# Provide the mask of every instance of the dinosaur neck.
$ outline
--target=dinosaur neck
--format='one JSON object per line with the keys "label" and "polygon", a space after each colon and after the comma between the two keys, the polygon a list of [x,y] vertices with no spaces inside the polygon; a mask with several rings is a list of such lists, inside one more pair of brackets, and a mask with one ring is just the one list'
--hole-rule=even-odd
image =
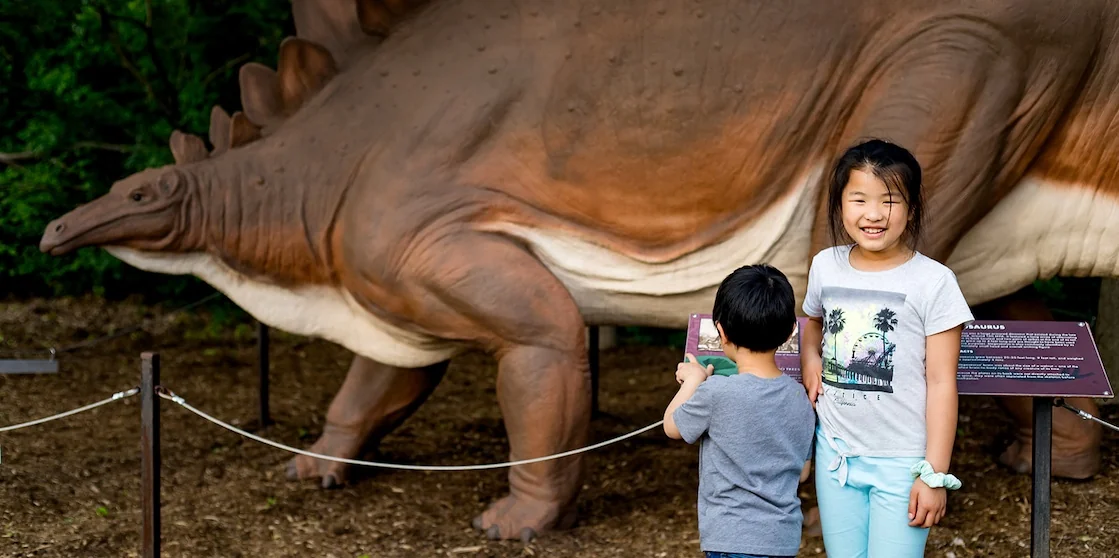
{"label": "dinosaur neck", "polygon": [[318,160],[316,164],[297,166],[285,165],[286,158],[279,156],[262,157],[258,150],[241,158],[229,160],[200,177],[190,216],[198,233],[189,242],[196,249],[212,253],[235,270],[250,277],[285,285],[324,284],[332,282],[333,274],[331,267],[333,222],[345,191],[345,184],[326,180],[322,169],[339,168],[326,161]]}

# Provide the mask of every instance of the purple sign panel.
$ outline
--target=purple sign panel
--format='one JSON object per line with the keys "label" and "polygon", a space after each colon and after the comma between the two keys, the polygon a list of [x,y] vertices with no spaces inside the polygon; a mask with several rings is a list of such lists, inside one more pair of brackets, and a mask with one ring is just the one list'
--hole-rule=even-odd
{"label": "purple sign panel", "polygon": [[[719,335],[709,314],[692,314],[689,319],[689,324],[687,338],[685,345],[685,353],[689,353],[698,357],[705,356],[724,356],[722,349]],[[803,326],[806,322],[806,318],[798,318],[798,323],[790,337],[778,350],[775,356],[776,365],[786,374],[801,382],[799,349],[800,345],[800,333]]]}
{"label": "purple sign panel", "polygon": [[[1005,395],[1053,397],[1086,397],[1109,398],[1114,396],[1089,327],[1082,322],[1034,321],[976,321],[965,327],[962,337],[957,380],[960,395]],[[685,352],[700,356],[723,356],[718,334],[709,314],[691,314],[689,324]],[[799,355],[801,331],[807,318],[798,318],[798,324],[789,340],[777,351],[776,360],[778,367],[786,374],[801,382]]]}
{"label": "purple sign panel", "polygon": [[1113,393],[1089,327],[1083,322],[1029,321],[977,321],[966,326],[963,334],[958,376],[960,394],[1021,395],[1060,397],[1077,396],[1111,398]]}

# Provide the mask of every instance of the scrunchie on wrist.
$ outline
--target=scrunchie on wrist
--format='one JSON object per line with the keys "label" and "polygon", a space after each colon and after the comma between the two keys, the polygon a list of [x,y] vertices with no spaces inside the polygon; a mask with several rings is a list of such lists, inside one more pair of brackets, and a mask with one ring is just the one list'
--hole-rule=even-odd
{"label": "scrunchie on wrist", "polygon": [[919,477],[923,482],[931,488],[936,488],[943,487],[949,490],[958,490],[962,485],[958,478],[951,474],[941,473],[936,473],[930,463],[926,460],[922,460],[911,467],[910,472],[915,479]]}

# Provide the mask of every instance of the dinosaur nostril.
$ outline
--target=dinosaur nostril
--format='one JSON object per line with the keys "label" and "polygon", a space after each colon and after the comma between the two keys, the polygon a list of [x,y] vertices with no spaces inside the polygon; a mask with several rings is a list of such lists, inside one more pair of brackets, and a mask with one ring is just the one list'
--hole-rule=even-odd
{"label": "dinosaur nostril", "polygon": [[60,233],[64,231],[66,227],[65,228],[65,224],[62,223],[58,223],[54,228],[54,232],[56,233]]}

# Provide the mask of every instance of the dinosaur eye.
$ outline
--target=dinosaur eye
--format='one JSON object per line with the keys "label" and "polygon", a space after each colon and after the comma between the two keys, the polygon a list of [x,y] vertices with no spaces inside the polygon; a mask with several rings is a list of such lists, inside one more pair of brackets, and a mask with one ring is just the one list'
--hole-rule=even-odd
{"label": "dinosaur eye", "polygon": [[139,191],[135,191],[130,196],[133,201],[138,202],[143,201],[144,197],[143,193]]}

